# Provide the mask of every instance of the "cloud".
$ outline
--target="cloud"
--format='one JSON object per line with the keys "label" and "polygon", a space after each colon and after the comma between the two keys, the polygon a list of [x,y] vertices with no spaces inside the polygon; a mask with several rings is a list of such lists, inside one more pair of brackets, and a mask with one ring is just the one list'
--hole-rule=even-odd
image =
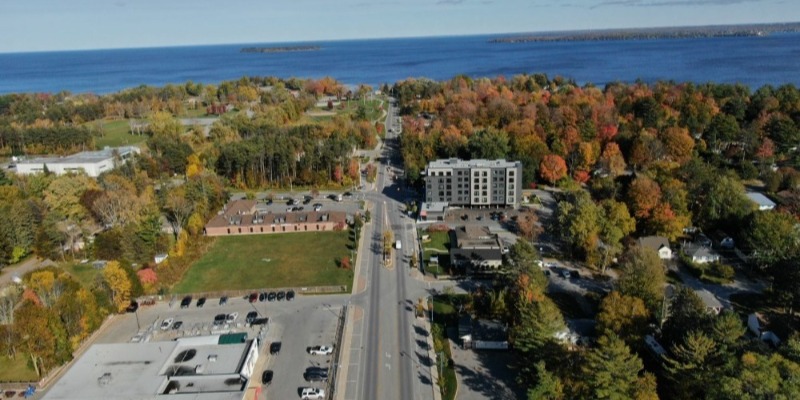
{"label": "cloud", "polygon": [[449,5],[454,5],[461,4],[465,2],[465,0],[438,0],[436,4]]}
{"label": "cloud", "polygon": [[760,3],[764,0],[604,0],[590,7],[592,9],[608,6],[648,7],[682,6],[693,6],[714,5],[718,5],[722,6],[749,3]]}

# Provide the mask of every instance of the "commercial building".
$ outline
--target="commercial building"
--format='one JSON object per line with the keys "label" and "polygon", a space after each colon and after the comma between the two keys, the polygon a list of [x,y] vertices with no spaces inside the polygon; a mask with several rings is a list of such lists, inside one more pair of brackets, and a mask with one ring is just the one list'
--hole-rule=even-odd
{"label": "commercial building", "polygon": [[107,147],[102,150],[96,151],[86,151],[63,157],[41,157],[19,160],[16,164],[17,173],[23,175],[41,173],[46,170],[57,175],[82,172],[91,177],[97,177],[102,173],[109,171],[125,163],[135,155],[140,153],[140,148],[133,146],[125,146],[114,148]]}
{"label": "commercial building", "polygon": [[105,399],[128,400],[166,399],[171,400],[241,400],[245,396],[247,384],[252,375],[259,352],[256,340],[247,340],[245,335],[237,334],[181,338],[174,341],[93,345],[86,352],[48,392],[42,399],[49,400],[80,399],[85,400]]}
{"label": "commercial building", "polygon": [[234,200],[226,205],[223,209],[206,224],[204,233],[208,236],[216,236],[305,232],[330,231],[342,229],[346,226],[346,213],[333,211],[289,212],[275,213],[256,209],[257,202],[253,200]]}
{"label": "commercial building", "polygon": [[504,248],[496,234],[491,233],[488,227],[475,226],[469,225],[456,228],[450,232],[450,242],[455,245],[451,245],[449,252],[451,265],[455,267],[464,268],[466,273],[470,274],[477,273],[489,273],[494,272],[502,265]]}
{"label": "commercial building", "polygon": [[518,207],[521,198],[522,172],[522,163],[517,161],[475,159],[467,161],[453,158],[429,162],[425,172],[425,199],[426,203],[445,202],[450,206],[481,207]]}

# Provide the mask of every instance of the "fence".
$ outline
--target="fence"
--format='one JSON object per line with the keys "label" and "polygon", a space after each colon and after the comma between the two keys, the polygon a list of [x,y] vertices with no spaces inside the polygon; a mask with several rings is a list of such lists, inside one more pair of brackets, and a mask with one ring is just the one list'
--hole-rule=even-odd
{"label": "fence", "polygon": [[342,338],[346,320],[347,310],[347,305],[345,305],[340,312],[336,333],[334,351],[331,367],[330,379],[327,384],[326,397],[329,400],[334,399],[337,375],[339,368],[339,364],[341,356],[342,346]]}

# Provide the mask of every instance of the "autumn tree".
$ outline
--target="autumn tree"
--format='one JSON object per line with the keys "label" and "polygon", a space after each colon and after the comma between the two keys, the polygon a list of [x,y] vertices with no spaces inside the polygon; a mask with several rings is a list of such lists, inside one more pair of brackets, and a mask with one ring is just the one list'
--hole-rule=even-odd
{"label": "autumn tree", "polygon": [[561,157],[555,154],[550,154],[543,157],[539,168],[540,174],[542,178],[551,184],[553,184],[567,175],[567,168],[565,160]]}
{"label": "autumn tree", "polygon": [[121,265],[116,261],[109,261],[102,271],[103,278],[108,288],[111,300],[118,312],[122,312],[129,305],[132,288],[132,285],[127,273]]}
{"label": "autumn tree", "polygon": [[782,260],[790,259],[800,252],[800,233],[796,228],[796,218],[786,213],[776,211],[772,212],[761,212],[757,211],[750,214],[745,220],[745,224],[741,234],[743,247],[752,254],[752,260],[762,268],[766,268]]}
{"label": "autumn tree", "polygon": [[631,184],[628,190],[628,203],[635,216],[639,218],[648,218],[659,203],[661,199],[661,190],[658,184],[654,181],[646,177],[637,177]]}
{"label": "autumn tree", "polygon": [[620,277],[617,283],[617,288],[621,294],[642,299],[652,315],[660,315],[664,298],[664,286],[666,282],[666,273],[664,265],[654,250],[639,246],[635,246],[628,249],[623,257],[619,267]]}
{"label": "autumn tree", "polygon": [[636,297],[623,295],[616,291],[612,291],[609,295],[604,298],[600,305],[600,311],[597,317],[597,331],[600,336],[604,335],[615,334],[627,344],[635,348],[641,346],[644,336],[648,331],[648,326],[650,314],[642,300]]}

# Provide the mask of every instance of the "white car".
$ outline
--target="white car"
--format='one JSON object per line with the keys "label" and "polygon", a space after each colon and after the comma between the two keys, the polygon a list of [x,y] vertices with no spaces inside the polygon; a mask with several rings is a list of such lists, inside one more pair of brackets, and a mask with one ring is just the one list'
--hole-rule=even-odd
{"label": "white car", "polygon": [[174,321],[174,318],[166,318],[162,323],[160,327],[161,330],[168,330]]}
{"label": "white car", "polygon": [[233,323],[237,319],[239,315],[238,312],[234,312],[229,314],[226,316],[226,323]]}
{"label": "white car", "polygon": [[333,350],[333,346],[315,346],[308,348],[308,353],[312,355],[328,355],[332,354]]}
{"label": "white car", "polygon": [[323,399],[325,395],[325,391],[323,389],[315,388],[303,388],[301,392],[301,399],[307,400],[306,399],[310,400]]}
{"label": "white car", "polygon": [[571,275],[570,271],[566,270],[563,270],[561,273],[562,277],[566,279],[570,278],[571,276]]}

